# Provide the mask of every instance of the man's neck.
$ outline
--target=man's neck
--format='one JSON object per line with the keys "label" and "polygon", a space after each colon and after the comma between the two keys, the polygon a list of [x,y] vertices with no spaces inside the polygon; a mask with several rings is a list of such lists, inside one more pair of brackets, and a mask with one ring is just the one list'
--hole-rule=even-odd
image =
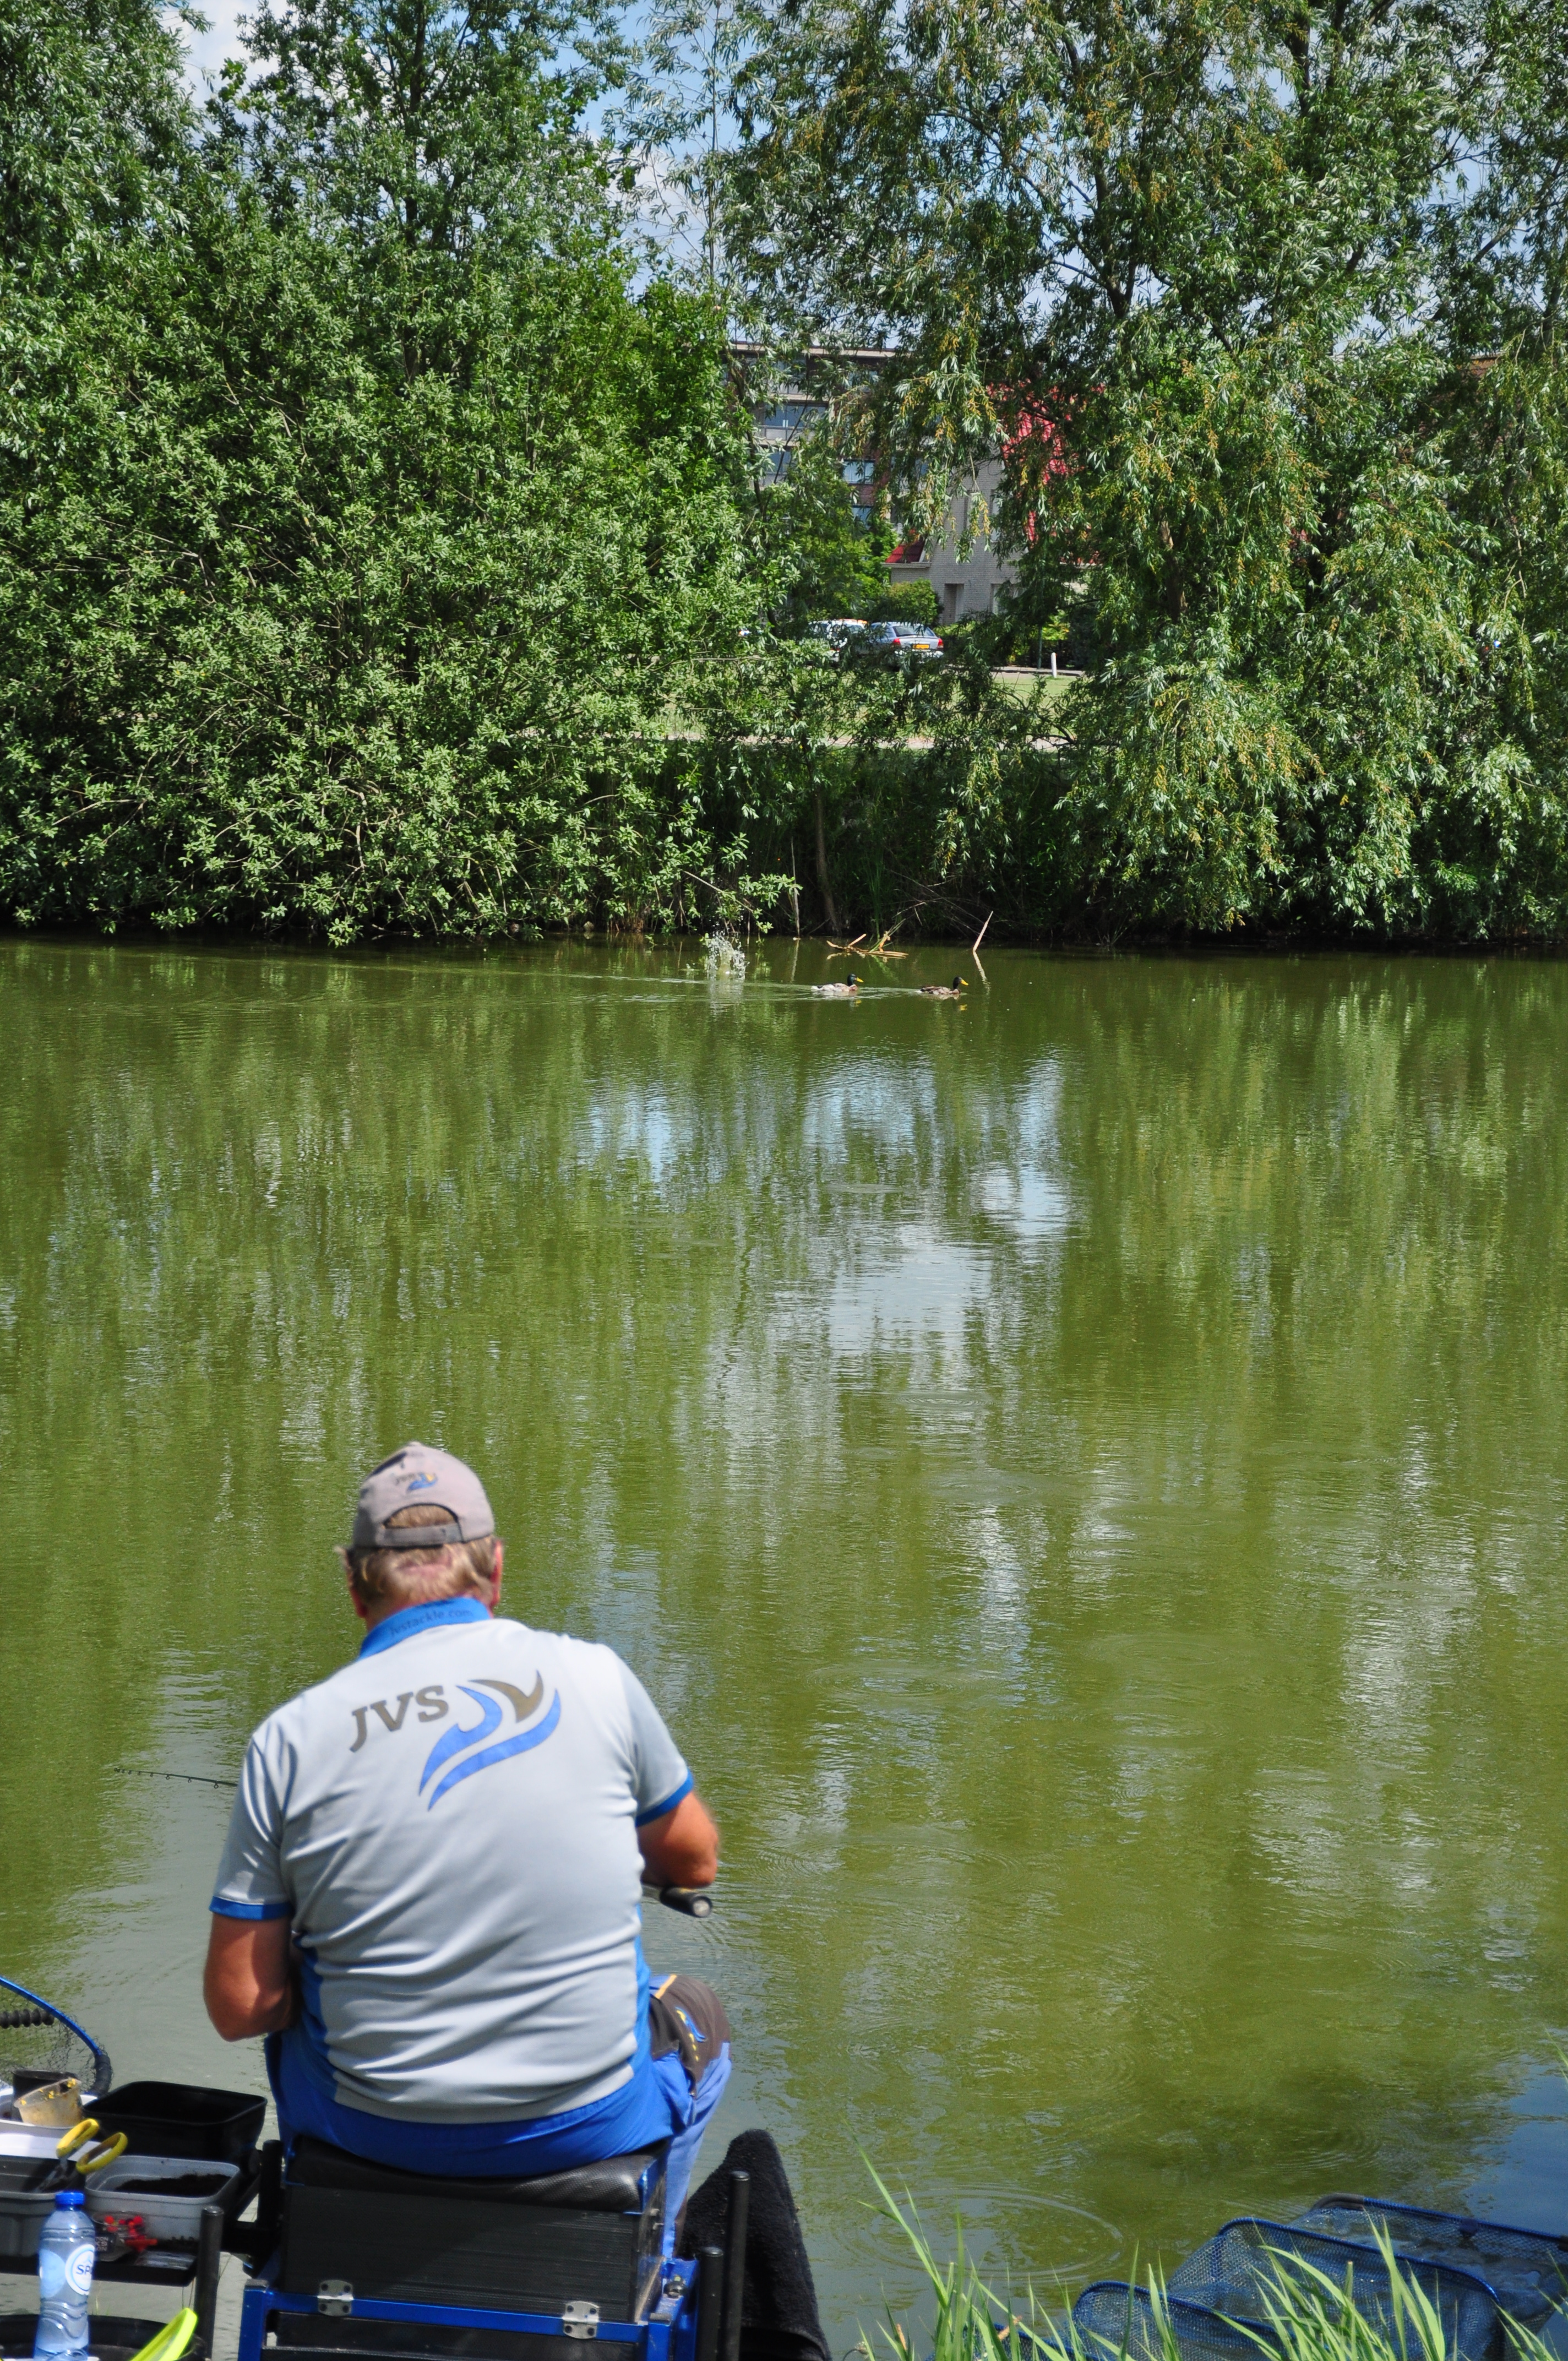
{"label": "man's neck", "polygon": [[380,1599],[366,1602],[360,1610],[367,1635],[396,1615],[419,1608],[445,1606],[463,1601],[482,1607],[486,1615],[490,1616],[493,1611],[491,1605],[471,1591],[464,1591],[433,1599],[399,1600]]}

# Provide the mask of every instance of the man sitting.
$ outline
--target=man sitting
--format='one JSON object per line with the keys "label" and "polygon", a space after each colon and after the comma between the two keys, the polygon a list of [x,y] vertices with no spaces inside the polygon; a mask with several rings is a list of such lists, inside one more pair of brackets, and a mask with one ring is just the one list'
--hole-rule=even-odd
{"label": "man sitting", "polygon": [[660,1716],[635,1675],[610,1649],[498,1618],[503,1551],[478,1477],[450,1455],[411,1443],[372,1471],[361,1488],[350,1547],[340,1554],[366,1634],[356,1661],[271,1713],[250,1738],[214,1895],[203,1995],[214,2027],[230,2041],[262,2034],[284,2142],[305,2132],[378,2163],[432,2173],[532,2177],[669,2141],[666,2252],[702,2134],[729,2075],[729,2026],[711,1988],[682,1975],[652,1985],[639,1938],[641,1884],[709,1885],[718,1872],[718,1832]]}

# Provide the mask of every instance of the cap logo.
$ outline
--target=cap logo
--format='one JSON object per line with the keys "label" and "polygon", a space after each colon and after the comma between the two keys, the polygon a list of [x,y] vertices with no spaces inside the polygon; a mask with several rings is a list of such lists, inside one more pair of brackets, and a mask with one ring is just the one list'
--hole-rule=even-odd
{"label": "cap logo", "polygon": [[428,1472],[415,1475],[407,1479],[404,1488],[410,1492],[433,1488],[439,1479],[433,1475]]}

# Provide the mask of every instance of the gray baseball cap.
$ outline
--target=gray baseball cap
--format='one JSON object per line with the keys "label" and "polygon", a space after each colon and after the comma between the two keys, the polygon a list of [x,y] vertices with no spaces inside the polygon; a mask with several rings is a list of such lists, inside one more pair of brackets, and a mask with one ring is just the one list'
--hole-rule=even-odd
{"label": "gray baseball cap", "polygon": [[[350,1543],[351,1549],[429,1548],[490,1537],[496,1531],[492,1510],[479,1479],[466,1465],[450,1454],[411,1441],[372,1470],[360,1487]],[[448,1524],[389,1527],[388,1521],[399,1510],[415,1504],[432,1504],[447,1511]]]}

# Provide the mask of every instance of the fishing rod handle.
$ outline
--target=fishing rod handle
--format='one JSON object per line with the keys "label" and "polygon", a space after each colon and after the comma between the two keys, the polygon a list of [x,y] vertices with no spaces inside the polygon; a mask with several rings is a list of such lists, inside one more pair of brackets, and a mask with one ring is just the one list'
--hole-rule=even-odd
{"label": "fishing rod handle", "polygon": [[705,1918],[712,1913],[714,1903],[711,1892],[706,1888],[674,1885],[665,1885],[659,1890],[659,1899],[663,1905],[695,1918]]}

